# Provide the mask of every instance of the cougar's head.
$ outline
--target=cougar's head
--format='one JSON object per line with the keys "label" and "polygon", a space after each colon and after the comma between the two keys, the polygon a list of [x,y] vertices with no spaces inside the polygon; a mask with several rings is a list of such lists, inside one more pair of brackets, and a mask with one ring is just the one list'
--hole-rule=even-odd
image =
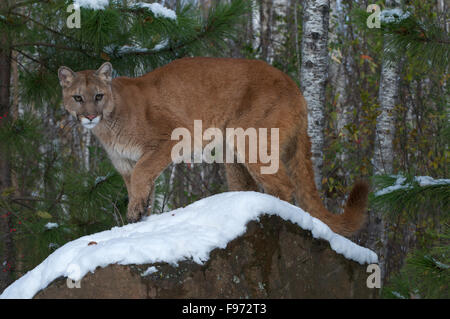
{"label": "cougar's head", "polygon": [[76,72],[67,67],[60,67],[58,71],[59,80],[63,90],[63,100],[66,110],[72,114],[86,128],[91,129],[95,127],[103,118],[108,116],[114,108],[114,104],[111,86],[112,76],[112,65],[108,62],[102,65],[97,71],[90,70],[86,71]]}

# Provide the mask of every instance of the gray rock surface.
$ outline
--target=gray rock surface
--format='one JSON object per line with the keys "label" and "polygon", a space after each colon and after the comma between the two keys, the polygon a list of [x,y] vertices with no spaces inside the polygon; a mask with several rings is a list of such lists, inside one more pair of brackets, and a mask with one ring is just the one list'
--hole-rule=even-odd
{"label": "gray rock surface", "polygon": [[[297,226],[276,216],[262,216],[259,222],[252,221],[248,224],[246,233],[230,242],[226,248],[213,250],[208,261],[203,266],[190,261],[181,262],[177,267],[164,263],[143,265],[113,265],[103,268],[97,268],[95,272],[87,274],[80,282],[81,288],[68,288],[66,277],[56,280],[38,294],[34,298],[373,298],[378,296],[378,290],[365,287],[367,278],[366,265],[361,265],[334,252],[326,241],[314,239],[309,231],[303,230]],[[155,266],[157,271],[145,276],[141,276],[150,266]]]}

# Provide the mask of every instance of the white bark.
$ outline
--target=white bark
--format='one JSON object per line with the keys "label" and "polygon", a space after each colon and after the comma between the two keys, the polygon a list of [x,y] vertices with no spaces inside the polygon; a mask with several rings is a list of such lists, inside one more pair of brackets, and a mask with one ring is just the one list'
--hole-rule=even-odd
{"label": "white bark", "polygon": [[[393,143],[395,131],[395,125],[393,111],[398,99],[401,67],[399,62],[395,62],[388,63],[385,59],[382,65],[379,92],[380,113],[377,118],[376,132],[373,158],[372,162],[374,169],[374,175],[381,174],[393,174],[393,164],[394,156]],[[369,239],[374,242],[369,246],[375,245],[379,245],[380,249],[378,249],[379,263],[383,279],[385,277],[386,271],[386,261],[388,241],[386,226],[386,220],[381,212],[375,211],[371,214],[369,225],[369,233],[376,237]],[[401,7],[400,0],[388,0],[385,4],[389,7]]]}
{"label": "white bark", "polygon": [[[330,78],[332,82],[332,85],[335,89],[334,95],[338,97],[336,103],[337,118],[336,129],[338,134],[343,133],[342,131],[345,126],[351,122],[354,106],[349,104],[348,91],[349,85],[350,85],[348,76],[351,65],[349,62],[350,56],[343,56],[340,50],[335,49],[331,52],[330,67]],[[335,43],[339,42],[338,38],[346,36],[343,26],[345,23],[345,12],[343,12],[342,5],[339,0],[331,0],[330,6],[331,6],[330,18],[331,30],[332,30],[329,34],[329,40],[330,46]],[[347,152],[342,152],[341,161],[344,162],[347,157]]]}
{"label": "white bark", "polygon": [[285,40],[285,35],[286,33],[283,27],[282,17],[286,16],[289,4],[289,0],[261,0],[259,4],[259,11],[260,15],[259,24],[260,38],[261,54],[261,58],[270,63],[272,63],[275,57],[280,50]]}
{"label": "white bark", "polygon": [[397,102],[399,92],[400,74],[401,69],[399,63],[395,62],[388,63],[383,60],[380,83],[379,94],[380,113],[377,118],[376,133],[375,139],[374,154],[372,163],[374,167],[374,174],[388,174],[392,173],[394,156],[393,149],[393,142],[395,130],[394,119],[392,112]]}
{"label": "white bark", "polygon": [[83,160],[85,169],[88,171],[90,170],[90,149],[92,137],[92,134],[90,130],[82,127],[83,150]]}
{"label": "white bark", "polygon": [[298,22],[298,9],[297,11],[298,1],[296,0],[291,0],[293,8],[294,19],[295,29],[295,47],[296,61],[298,66],[298,70],[297,71],[299,75],[301,71],[301,69],[300,60],[301,62],[300,55],[299,41]]}
{"label": "white bark", "polygon": [[258,48],[261,44],[261,21],[260,23],[261,17],[261,6],[254,0],[252,0],[252,14],[251,31],[253,38],[251,42],[252,42],[252,47],[254,48]]}
{"label": "white bark", "polygon": [[390,174],[393,170],[393,161],[394,157],[393,146],[393,141],[395,132],[394,117],[392,113],[398,98],[399,91],[400,67],[397,63],[392,63],[389,65],[384,61],[382,66],[379,93],[380,113],[377,119],[374,153],[372,164],[374,168],[374,174]]}
{"label": "white bark", "polygon": [[260,31],[260,36],[261,58],[267,61],[269,48],[270,44],[271,28],[272,6],[272,0],[261,0],[259,5],[260,21],[259,19],[260,25],[259,29]]}
{"label": "white bark", "polygon": [[[83,158],[82,153],[81,144],[81,140],[80,136],[79,129],[78,125],[73,125],[72,129],[73,147],[73,153],[74,151],[76,158],[77,156],[80,160]],[[76,120],[77,119],[73,120],[76,121]]]}
{"label": "white bark", "polygon": [[325,87],[328,76],[328,40],[329,8],[330,10],[329,0],[304,0],[303,19],[302,56],[302,65],[300,77],[300,82],[304,96],[307,102],[308,108],[308,133],[311,138],[312,148],[312,159],[314,167],[315,181],[316,185],[320,190],[321,186],[323,161],[324,123]]}
{"label": "white bark", "polygon": [[286,24],[283,19],[287,18],[286,17],[289,4],[289,0],[273,0],[272,25],[273,30],[271,39],[271,43],[269,55],[269,61],[272,62],[275,57],[281,52],[284,44],[286,40],[286,34],[287,30],[286,28]]}
{"label": "white bark", "polygon": [[[449,4],[448,0],[438,0],[438,5],[437,3],[439,14],[443,17],[449,16],[444,14],[448,11]],[[446,21],[444,18],[442,20],[444,28],[448,33],[450,29],[450,21],[447,19]]]}

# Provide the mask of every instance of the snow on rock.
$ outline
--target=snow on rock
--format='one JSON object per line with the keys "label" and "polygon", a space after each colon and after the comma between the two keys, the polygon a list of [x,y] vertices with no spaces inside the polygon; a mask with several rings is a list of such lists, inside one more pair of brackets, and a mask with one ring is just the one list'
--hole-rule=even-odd
{"label": "snow on rock", "polygon": [[[394,176],[396,179],[394,185],[384,188],[376,192],[374,196],[379,196],[387,194],[400,189],[407,189],[412,187],[412,185],[407,183],[405,185],[406,177],[399,175]],[[414,176],[414,182],[418,183],[421,187],[433,185],[437,185],[450,184],[450,179],[435,179],[429,176]]]}
{"label": "snow on rock", "polygon": [[149,267],[142,273],[141,274],[142,277],[147,276],[158,271],[158,270],[155,266],[151,266]]}
{"label": "snow on rock", "polygon": [[295,206],[266,194],[254,192],[229,192],[212,196],[198,201],[186,207],[157,215],[151,215],[140,222],[119,227],[115,227],[110,230],[82,237],[66,244],[55,251],[39,265],[5,289],[0,298],[31,298],[40,290],[44,289],[54,280],[60,277],[68,277],[74,280],[80,280],[88,271],[93,272],[98,267],[105,267],[111,264],[149,264],[159,262],[165,262],[176,266],[178,262],[189,259],[201,264],[208,260],[210,252],[216,248],[225,248],[230,241],[245,233],[247,223],[252,220],[258,220],[260,215],[266,214],[279,216],[298,225],[305,230],[310,230],[314,238],[319,238],[329,241],[331,248],[347,258],[361,263],[375,263],[379,260],[376,254],[331,231],[327,225]]}

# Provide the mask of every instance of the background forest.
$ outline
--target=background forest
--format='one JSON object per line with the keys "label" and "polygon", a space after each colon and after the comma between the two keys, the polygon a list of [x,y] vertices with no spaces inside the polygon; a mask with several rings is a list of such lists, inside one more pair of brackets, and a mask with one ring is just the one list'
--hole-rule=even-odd
{"label": "background forest", "polygon": [[[168,0],[162,1],[104,0],[0,0],[0,290],[35,266],[62,244],[82,236],[124,224],[128,199],[125,185],[95,138],[64,110],[56,70],[63,64],[75,70],[96,69],[105,61],[111,61],[117,75],[139,76],[175,59],[187,56],[221,56],[264,60],[283,71],[298,83],[308,103],[309,124],[316,181],[328,209],[339,214],[355,179],[364,178],[372,182],[368,226],[352,240],[379,253],[383,277],[382,297],[391,298],[448,298],[450,278],[449,181],[449,101],[449,4],[442,0],[353,0]],[[228,190],[225,175],[221,164],[171,164],[158,179],[152,212],[161,212],[184,206],[201,198]],[[81,5],[79,20],[70,6],[74,3]],[[391,192],[377,193],[380,189],[394,185]],[[163,6],[141,4],[157,2]]]}

